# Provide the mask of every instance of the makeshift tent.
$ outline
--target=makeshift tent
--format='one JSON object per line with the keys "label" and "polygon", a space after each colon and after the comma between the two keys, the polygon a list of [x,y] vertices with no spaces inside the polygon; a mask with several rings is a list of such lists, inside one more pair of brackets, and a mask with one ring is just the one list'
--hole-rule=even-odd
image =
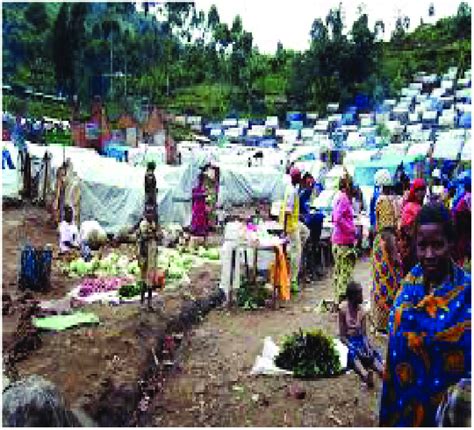
{"label": "makeshift tent", "polygon": [[284,192],[287,181],[286,176],[284,173],[273,168],[263,167],[257,169],[239,166],[222,166],[220,169],[220,180],[219,203],[225,206],[249,203],[256,199],[261,200],[274,201],[281,200],[284,196]]}
{"label": "makeshift tent", "polygon": [[377,154],[377,150],[373,149],[374,150],[356,150],[348,152],[344,158],[343,163],[344,166],[354,166],[358,163],[364,161],[369,161],[373,155]]}
{"label": "makeshift tent", "polygon": [[[80,203],[81,219],[92,219],[98,221],[108,233],[116,233],[122,226],[135,224],[143,214],[145,167],[132,167],[125,163],[120,163],[113,159],[101,157],[95,152],[82,148],[66,148],[66,159],[70,157],[75,172],[80,180]],[[193,182],[198,173],[198,169],[195,165],[179,166],[170,166],[164,165],[155,171],[157,179],[159,215],[162,222],[167,223],[176,222],[182,225],[188,225],[190,221],[190,203],[179,202],[184,199],[190,199]],[[52,154],[51,165],[54,179],[58,167],[62,164],[63,160],[62,148],[46,147],[30,144],[28,148],[33,157],[42,159],[46,150]]]}
{"label": "makeshift tent", "polygon": [[399,156],[388,156],[379,160],[375,160],[357,163],[355,167],[354,174],[354,182],[360,185],[367,186],[374,186],[374,176],[378,169],[388,169],[393,176],[397,168],[401,163],[403,161],[403,157]]}
{"label": "makeshift tent", "polygon": [[161,111],[160,111],[155,107],[154,107],[149,117],[143,127],[143,132],[147,133],[150,135],[154,135],[158,132],[164,130],[163,115]]}
{"label": "makeshift tent", "polygon": [[414,157],[427,157],[427,155],[429,151],[431,146],[431,142],[423,142],[421,143],[416,143],[411,145],[408,149],[407,154],[406,153],[407,158]]}
{"label": "makeshift tent", "polygon": [[308,161],[315,160],[319,159],[319,152],[318,148],[313,146],[309,147],[305,146],[306,147],[300,147],[295,149],[289,156],[289,158],[290,162],[303,161]]}
{"label": "makeshift tent", "polygon": [[462,140],[454,140],[442,140],[437,142],[434,147],[432,158],[439,159],[456,160],[459,156],[461,152],[463,144]]}
{"label": "makeshift tent", "polygon": [[461,154],[461,160],[463,161],[467,161],[471,162],[472,158],[471,157],[471,142],[469,141],[464,144]]}

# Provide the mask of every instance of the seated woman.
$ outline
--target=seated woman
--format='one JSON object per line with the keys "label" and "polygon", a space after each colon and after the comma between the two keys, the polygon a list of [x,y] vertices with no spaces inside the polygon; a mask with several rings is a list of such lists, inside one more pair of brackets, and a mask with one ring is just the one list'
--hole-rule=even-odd
{"label": "seated woman", "polygon": [[415,222],[415,246],[418,263],[410,272],[403,281],[390,315],[387,359],[380,411],[380,425],[394,427],[435,426],[437,409],[449,389],[463,378],[469,378],[471,373],[471,279],[469,275],[453,263],[452,254],[454,230],[449,213],[442,204],[424,206],[420,211]]}
{"label": "seated woman", "polygon": [[65,206],[64,211],[64,220],[60,223],[59,228],[59,242],[60,254],[65,254],[69,253],[74,250],[78,250],[80,248],[79,243],[79,232],[77,226],[73,222],[73,212],[71,206]]}
{"label": "seated woman", "polygon": [[373,370],[376,370],[381,378],[383,373],[383,366],[380,354],[371,346],[367,337],[366,322],[367,316],[361,306],[363,299],[362,286],[352,280],[347,286],[346,295],[347,301],[343,301],[340,305],[339,312],[339,333],[341,341],[348,347],[348,368],[353,368],[359,374],[369,387],[374,387],[374,375]]}

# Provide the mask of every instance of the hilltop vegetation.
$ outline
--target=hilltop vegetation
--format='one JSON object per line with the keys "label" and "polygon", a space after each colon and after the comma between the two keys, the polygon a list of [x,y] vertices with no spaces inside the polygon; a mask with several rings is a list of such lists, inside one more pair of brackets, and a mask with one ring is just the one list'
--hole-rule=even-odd
{"label": "hilltop vegetation", "polygon": [[[345,33],[342,9],[330,9],[325,20],[315,19],[309,33],[312,41],[309,49],[303,52],[288,50],[279,42],[273,55],[263,54],[254,46],[252,33],[247,31],[240,17],[236,16],[231,26],[221,22],[217,8],[213,6],[209,11],[199,11],[190,3],[169,3],[159,6],[146,2],[144,11],[137,11],[132,3],[3,3],[3,76],[6,83],[50,94],[60,94],[69,98],[77,94],[84,110],[88,110],[92,97],[99,93],[115,111],[131,108],[130,99],[136,106],[143,96],[166,109],[203,115],[210,118],[219,118],[231,113],[254,116],[283,113],[288,110],[305,110],[323,113],[328,102],[340,102],[342,106],[352,104],[357,95],[363,96],[370,108],[386,97],[394,96],[410,79],[415,71],[442,73],[450,66],[458,66],[461,72],[471,66],[471,10],[467,3],[460,3],[456,16],[439,19],[434,25],[421,23],[410,33],[408,17],[399,16],[389,42],[382,41],[386,23],[378,21],[373,29],[368,27],[368,15],[360,8],[358,18]],[[437,12],[431,8],[426,14],[432,15]]]}

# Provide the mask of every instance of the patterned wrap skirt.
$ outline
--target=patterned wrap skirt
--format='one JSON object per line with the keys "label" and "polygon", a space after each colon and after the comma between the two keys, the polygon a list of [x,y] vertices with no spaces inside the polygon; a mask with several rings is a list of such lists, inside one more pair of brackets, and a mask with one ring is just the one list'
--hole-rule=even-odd
{"label": "patterned wrap skirt", "polygon": [[334,277],[335,299],[336,302],[340,302],[343,296],[345,296],[348,283],[352,280],[354,270],[356,261],[356,251],[354,246],[332,244],[332,249],[335,263],[334,270]]}
{"label": "patterned wrap skirt", "polygon": [[397,292],[399,288],[401,280],[401,272],[399,264],[395,263],[394,259],[390,258],[381,238],[380,234],[377,234],[374,241],[372,257],[372,268],[373,282],[371,294],[371,301],[372,305],[371,310],[373,323],[377,331],[386,331],[388,328],[389,315]]}

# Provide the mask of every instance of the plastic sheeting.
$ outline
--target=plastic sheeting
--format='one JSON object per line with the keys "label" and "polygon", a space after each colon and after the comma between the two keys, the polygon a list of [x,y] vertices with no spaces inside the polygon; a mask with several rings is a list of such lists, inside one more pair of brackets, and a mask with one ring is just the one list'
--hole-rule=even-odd
{"label": "plastic sheeting", "polygon": [[100,322],[98,317],[94,313],[88,312],[78,312],[68,315],[57,315],[33,319],[33,324],[38,328],[46,330],[62,331],[75,326],[86,324],[96,324]]}
{"label": "plastic sheeting", "polygon": [[463,143],[461,140],[456,140],[445,140],[437,142],[434,148],[432,157],[435,159],[439,159],[456,160],[461,152]]}
{"label": "plastic sheeting", "polygon": [[[90,175],[94,180],[82,177],[81,192],[81,219],[96,219],[107,232],[117,233],[122,226],[135,224],[143,214],[144,190],[143,180],[144,182],[145,169],[125,166],[100,178],[96,175]],[[191,195],[193,183],[198,173],[198,169],[192,165],[175,167],[165,165],[155,171],[158,191],[157,199],[160,222],[165,223],[178,223],[182,225],[189,225],[191,218]]]}
{"label": "plastic sheeting", "polygon": [[273,201],[282,199],[284,196],[284,191],[286,183],[285,174],[275,169],[263,167],[259,169],[235,166],[223,166],[220,171],[220,181],[219,202],[225,206],[242,204],[250,202],[255,199]]}

